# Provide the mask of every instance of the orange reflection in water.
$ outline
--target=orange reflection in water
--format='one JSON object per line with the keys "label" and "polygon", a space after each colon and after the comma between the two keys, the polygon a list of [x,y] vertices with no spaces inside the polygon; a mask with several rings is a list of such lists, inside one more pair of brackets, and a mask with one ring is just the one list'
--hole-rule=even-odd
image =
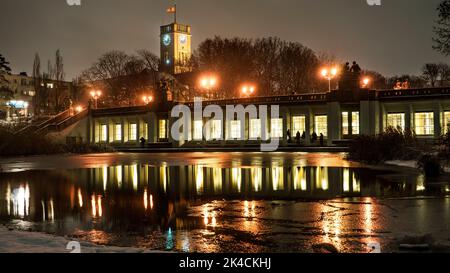
{"label": "orange reflection in water", "polygon": [[91,197],[92,217],[93,215],[94,219],[96,217],[102,217],[103,213],[102,204],[102,196],[100,195],[96,196],[94,193]]}

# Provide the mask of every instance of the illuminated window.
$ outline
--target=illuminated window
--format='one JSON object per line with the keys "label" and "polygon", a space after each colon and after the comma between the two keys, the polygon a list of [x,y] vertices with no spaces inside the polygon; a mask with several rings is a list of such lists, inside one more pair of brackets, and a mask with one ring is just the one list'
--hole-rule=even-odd
{"label": "illuminated window", "polygon": [[233,139],[241,139],[241,121],[239,120],[234,120],[230,122],[230,138]]}
{"label": "illuminated window", "polygon": [[352,112],[352,135],[359,135],[360,131],[359,113],[359,112],[355,111],[357,112]]}
{"label": "illuminated window", "polygon": [[315,131],[317,135],[320,135],[321,133],[325,136],[327,136],[327,116],[325,115],[319,115],[315,116]]}
{"label": "illuminated window", "polygon": [[195,121],[194,122],[194,130],[193,139],[196,140],[202,140],[203,138],[203,121],[201,120],[197,120]]}
{"label": "illuminated window", "polygon": [[342,115],[342,134],[344,135],[348,135],[349,133],[349,116],[348,112],[343,112]]}
{"label": "illuminated window", "polygon": [[137,139],[137,124],[133,123],[131,125],[130,123],[129,131],[130,129],[129,136],[129,140],[132,141],[136,141]]}
{"label": "illuminated window", "polygon": [[106,124],[102,124],[100,127],[100,141],[105,142],[107,141],[107,136],[108,128]]}
{"label": "illuminated window", "polygon": [[450,128],[450,112],[444,112],[443,127],[442,125],[443,131],[444,135],[445,134],[449,132]]}
{"label": "illuminated window", "polygon": [[250,139],[256,140],[255,139],[261,138],[261,120],[259,119],[251,119],[250,122],[250,130],[249,135]]}
{"label": "illuminated window", "polygon": [[405,129],[405,114],[403,113],[390,113],[392,114],[387,114],[387,127],[392,127],[398,129],[398,128],[404,131]]}
{"label": "illuminated window", "polygon": [[167,139],[167,121],[165,119],[161,119],[160,121],[159,119],[159,129],[158,138],[161,139]]}
{"label": "illuminated window", "polygon": [[216,139],[221,139],[222,129],[222,121],[220,120],[213,120],[209,122],[210,126],[210,139],[212,140]]}
{"label": "illuminated window", "polygon": [[304,116],[293,116],[292,121],[292,129],[293,129],[291,133],[293,133],[293,135],[296,135],[298,131],[301,134],[307,130],[305,130],[306,126],[306,117]]}
{"label": "illuminated window", "polygon": [[122,139],[122,125],[120,124],[115,124],[114,129],[114,141],[121,141]]}
{"label": "illuminated window", "polygon": [[422,113],[415,113],[415,131],[417,135],[433,135],[434,133],[434,113],[432,112],[426,112]]}
{"label": "illuminated window", "polygon": [[283,120],[281,119],[271,119],[271,137],[274,138],[282,138],[283,136]]}

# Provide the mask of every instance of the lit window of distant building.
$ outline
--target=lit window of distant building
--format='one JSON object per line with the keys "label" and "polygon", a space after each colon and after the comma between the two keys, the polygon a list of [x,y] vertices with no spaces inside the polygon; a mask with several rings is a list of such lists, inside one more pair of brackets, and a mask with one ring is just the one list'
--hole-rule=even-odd
{"label": "lit window of distant building", "polygon": [[129,129],[130,130],[129,135],[129,140],[132,141],[136,141],[137,139],[137,124],[135,123],[131,123]]}
{"label": "lit window of distant building", "polygon": [[239,120],[234,120],[230,122],[230,138],[233,139],[241,139],[241,121]]}
{"label": "lit window of distant building", "polygon": [[271,137],[274,138],[282,138],[283,136],[283,119],[277,118],[279,119],[271,119]]}
{"label": "lit window of distant building", "polygon": [[322,133],[325,136],[327,136],[327,116],[325,115],[316,115],[315,118],[315,122],[314,126],[315,130],[314,130],[318,136]]}
{"label": "lit window of distant building", "polygon": [[293,116],[292,121],[292,130],[291,134],[295,136],[299,131],[301,135],[302,134],[306,131],[306,117],[304,116]]}
{"label": "lit window of distant building", "polygon": [[388,114],[387,115],[387,127],[392,127],[398,129],[398,128],[402,130],[403,132],[405,129],[405,114],[403,113],[390,113]]}
{"label": "lit window of distant building", "polygon": [[432,112],[424,112],[422,113],[415,113],[414,117],[415,121],[415,133],[418,135],[434,135],[434,113]]}
{"label": "lit window of distant building", "polygon": [[250,130],[249,135],[250,139],[257,140],[255,139],[261,138],[261,120],[259,119],[251,119],[250,122]]}
{"label": "lit window of distant building", "polygon": [[115,124],[114,129],[114,141],[121,141],[122,139],[122,125],[120,124]]}

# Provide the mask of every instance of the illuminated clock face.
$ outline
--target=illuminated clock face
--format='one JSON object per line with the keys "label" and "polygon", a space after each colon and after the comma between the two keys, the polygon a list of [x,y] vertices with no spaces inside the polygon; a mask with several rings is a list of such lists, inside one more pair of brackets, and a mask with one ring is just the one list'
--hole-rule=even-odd
{"label": "illuminated clock face", "polygon": [[167,35],[164,35],[162,39],[163,43],[165,46],[169,46],[171,43],[171,39],[170,35],[166,34]]}
{"label": "illuminated clock face", "polygon": [[187,36],[185,35],[180,35],[179,38],[179,42],[182,44],[186,44],[187,42]]}

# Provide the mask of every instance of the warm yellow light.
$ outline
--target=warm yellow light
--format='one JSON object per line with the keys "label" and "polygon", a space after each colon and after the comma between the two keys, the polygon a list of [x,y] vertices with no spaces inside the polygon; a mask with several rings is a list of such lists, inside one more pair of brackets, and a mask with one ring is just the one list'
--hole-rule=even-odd
{"label": "warm yellow light", "polygon": [[200,83],[201,87],[206,88],[208,85],[208,79],[204,78],[202,79],[201,79]]}
{"label": "warm yellow light", "polygon": [[100,97],[102,95],[101,91],[96,91],[97,98],[98,97]]}
{"label": "warm yellow light", "polygon": [[370,79],[368,78],[364,78],[363,81],[364,85],[366,85],[366,86],[370,83]]}
{"label": "warm yellow light", "polygon": [[255,87],[251,86],[250,89],[250,93],[254,93],[255,91]]}
{"label": "warm yellow light", "polygon": [[327,77],[328,75],[328,69],[322,69],[321,74],[323,77]]}
{"label": "warm yellow light", "polygon": [[81,106],[77,106],[76,108],[75,106],[75,110],[78,114],[79,113],[83,111],[83,107]]}
{"label": "warm yellow light", "polygon": [[210,87],[214,87],[216,85],[217,81],[215,78],[211,78],[210,77],[209,82]]}
{"label": "warm yellow light", "polygon": [[332,76],[336,76],[338,72],[337,68],[332,68],[331,70],[331,74]]}

